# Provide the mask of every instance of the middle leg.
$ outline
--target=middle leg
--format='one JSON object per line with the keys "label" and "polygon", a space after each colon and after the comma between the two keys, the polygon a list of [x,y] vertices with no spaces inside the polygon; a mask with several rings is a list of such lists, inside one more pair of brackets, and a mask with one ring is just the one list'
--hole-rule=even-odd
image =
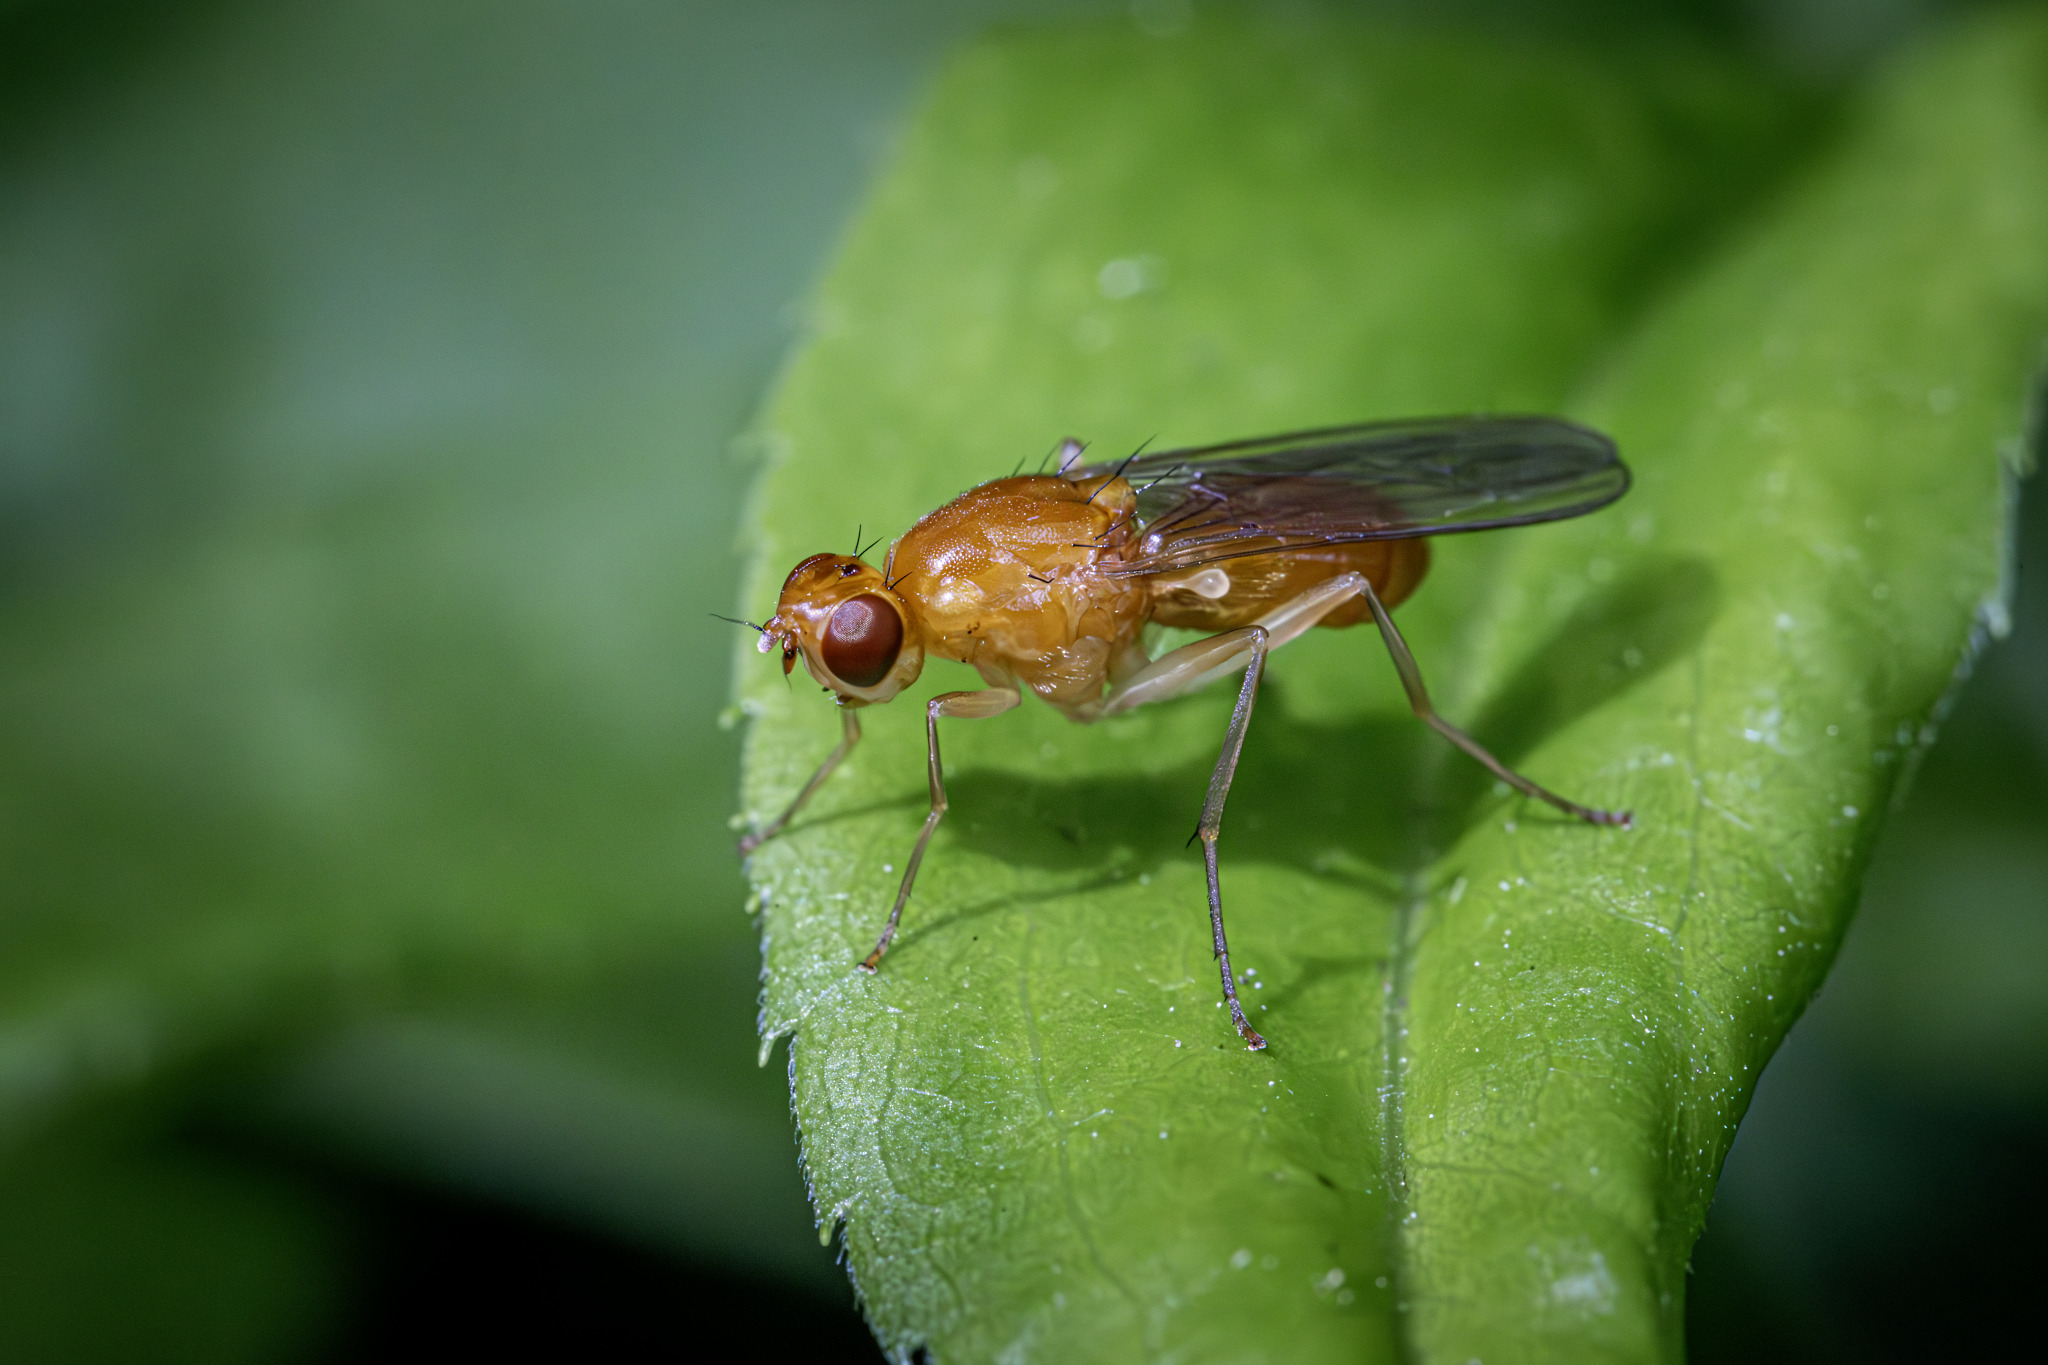
{"label": "middle leg", "polygon": [[1267,654],[1272,647],[1273,633],[1262,623],[1224,632],[1171,652],[1138,672],[1108,700],[1105,714],[1185,694],[1242,667],[1245,674],[1194,836],[1203,844],[1214,953],[1219,966],[1223,993],[1234,1023],[1249,1050],[1262,1050],[1267,1043],[1249,1024],[1239,998],[1223,922],[1217,848],[1223,811],[1240,757]]}
{"label": "middle leg", "polygon": [[1246,629],[1249,658],[1241,688],[1201,813],[1195,837],[1202,841],[1215,957],[1219,965],[1222,987],[1234,1024],[1249,1051],[1263,1050],[1267,1042],[1250,1026],[1239,999],[1223,922],[1217,849],[1223,811],[1241,753],[1268,649],[1268,634],[1262,627],[1254,626]]}
{"label": "middle leg", "polygon": [[1018,705],[1022,694],[1013,688],[993,688],[981,690],[945,693],[927,704],[929,812],[907,864],[900,888],[881,936],[872,952],[857,966],[868,974],[876,972],[896,933],[904,907],[910,897],[927,845],[949,805],[944,785],[936,722],[941,716],[959,718],[984,718],[1002,714]]}
{"label": "middle leg", "polygon": [[1186,694],[1243,668],[1244,678],[1206,798],[1195,837],[1202,841],[1214,948],[1224,995],[1235,1025],[1249,1050],[1263,1050],[1266,1041],[1251,1027],[1240,1002],[1223,922],[1217,847],[1223,810],[1241,753],[1267,653],[1298,636],[1357,594],[1348,574],[1310,589],[1262,616],[1256,624],[1218,634],[1172,652],[1140,669],[1117,688],[1103,707],[1106,715]]}

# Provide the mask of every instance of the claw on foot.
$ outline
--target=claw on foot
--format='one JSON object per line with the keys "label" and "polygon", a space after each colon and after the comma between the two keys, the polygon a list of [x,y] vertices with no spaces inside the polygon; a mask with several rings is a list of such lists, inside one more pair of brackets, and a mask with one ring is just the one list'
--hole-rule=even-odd
{"label": "claw on foot", "polygon": [[1230,1011],[1234,1025],[1246,1044],[1247,1050],[1256,1052],[1266,1048],[1266,1041],[1252,1028],[1239,1003],[1234,998],[1229,1001]]}

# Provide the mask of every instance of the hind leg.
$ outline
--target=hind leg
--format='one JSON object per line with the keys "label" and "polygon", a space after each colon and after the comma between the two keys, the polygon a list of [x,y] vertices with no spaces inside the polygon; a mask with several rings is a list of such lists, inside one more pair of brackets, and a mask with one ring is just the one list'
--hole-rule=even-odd
{"label": "hind leg", "polygon": [[1359,590],[1366,598],[1416,717],[1421,719],[1511,787],[1591,824],[1630,827],[1632,814],[1586,807],[1559,796],[1510,768],[1464,732],[1436,714],[1413,654],[1370,584],[1361,575],[1345,575],[1358,580]]}

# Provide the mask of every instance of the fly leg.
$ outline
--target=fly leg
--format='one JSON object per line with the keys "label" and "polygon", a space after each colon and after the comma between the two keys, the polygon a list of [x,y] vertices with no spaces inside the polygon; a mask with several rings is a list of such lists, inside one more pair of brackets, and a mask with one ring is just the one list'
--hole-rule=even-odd
{"label": "fly leg", "polygon": [[[1239,999],[1223,922],[1217,850],[1222,814],[1242,749],[1265,660],[1277,631],[1262,623],[1216,635],[1167,654],[1133,676],[1104,706],[1107,714],[1189,692],[1242,667],[1245,675],[1203,807],[1195,836],[1203,845],[1213,942],[1223,990],[1234,1023],[1249,1050],[1263,1050],[1266,1041],[1250,1026]],[[1291,619],[1277,628],[1296,634]],[[1312,617],[1298,629],[1314,623]]]}
{"label": "fly leg", "polygon": [[1222,987],[1234,1023],[1248,1050],[1263,1050],[1266,1041],[1250,1026],[1239,1000],[1222,917],[1217,847],[1223,810],[1242,749],[1268,650],[1268,634],[1262,626],[1247,627],[1250,660],[1203,806],[1196,837],[1202,841],[1215,957],[1219,964]]}
{"label": "fly leg", "polygon": [[1019,705],[1021,694],[1010,687],[941,694],[927,704],[928,765],[930,809],[907,865],[901,885],[882,934],[873,951],[859,964],[860,969],[870,973],[876,972],[897,931],[900,918],[911,892],[930,838],[949,807],[943,781],[936,723],[939,718],[986,718],[1001,714]]}
{"label": "fly leg", "polygon": [[[1121,682],[1105,701],[1101,714],[1106,716],[1191,693],[1246,666],[1249,627],[1241,627],[1190,644],[1152,661]],[[1345,574],[1311,588],[1259,618],[1255,625],[1266,633],[1265,649],[1268,653],[1300,636],[1331,612],[1357,594],[1359,575]]]}
{"label": "fly leg", "polygon": [[1344,575],[1358,580],[1358,591],[1365,596],[1408,697],[1413,713],[1492,772],[1498,779],[1526,795],[1537,798],[1570,815],[1595,825],[1631,826],[1631,813],[1588,808],[1563,798],[1507,767],[1475,740],[1437,715],[1428,695],[1416,661],[1380,599],[1362,575]]}
{"label": "fly leg", "polygon": [[762,831],[742,837],[738,843],[738,852],[743,858],[780,832],[809,800],[861,739],[861,729],[855,707],[842,707],[843,734],[841,740],[785,810]]}
{"label": "fly leg", "polygon": [[1310,589],[1264,615],[1255,625],[1219,634],[1164,655],[1123,682],[1104,704],[1105,715],[1192,692],[1242,667],[1246,673],[1195,834],[1203,843],[1214,951],[1232,1019],[1249,1050],[1263,1050],[1266,1042],[1249,1024],[1239,1000],[1222,917],[1217,847],[1224,804],[1239,760],[1266,654],[1302,634],[1357,593],[1354,575],[1345,575]]}

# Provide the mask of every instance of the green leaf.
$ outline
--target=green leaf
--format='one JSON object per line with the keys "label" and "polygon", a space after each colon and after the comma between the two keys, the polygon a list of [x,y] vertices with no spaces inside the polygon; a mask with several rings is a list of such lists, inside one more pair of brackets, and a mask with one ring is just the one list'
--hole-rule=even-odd
{"label": "green leaf", "polygon": [[[763,1028],[794,1035],[792,1080],[820,1222],[844,1221],[851,1266],[885,1346],[950,1359],[1676,1359],[1688,1253],[1755,1075],[1825,974],[1880,820],[1975,632],[1999,621],[2000,536],[2028,377],[2048,315],[2048,123],[2039,99],[2048,28],[2032,14],[1987,21],[1919,50],[1842,111],[1827,143],[1741,66],[1683,47],[1579,49],[1340,24],[1210,21],[1157,41],[1117,26],[992,39],[953,62],[851,237],[764,425],[778,459],[758,487],[748,608],[761,613],[798,557],[913,517],[1073,431],[1111,452],[1415,412],[1560,408],[1613,431],[1639,476],[1623,504],[1579,523],[1440,542],[1433,577],[1400,616],[1443,710],[1533,777],[1584,801],[1634,809],[1635,831],[1586,829],[1507,796],[1413,721],[1369,632],[1318,632],[1274,658],[1221,840],[1225,907],[1266,1054],[1244,1053],[1217,1004],[1198,859],[1184,850],[1231,701],[1222,690],[1084,730],[1039,707],[944,730],[952,805],[882,974],[858,976],[925,808],[920,706],[866,712],[868,740],[799,822],[751,862],[770,973]],[[836,737],[833,707],[745,651],[746,815],[758,823],[786,802]],[[970,683],[936,663],[912,697]]]}

